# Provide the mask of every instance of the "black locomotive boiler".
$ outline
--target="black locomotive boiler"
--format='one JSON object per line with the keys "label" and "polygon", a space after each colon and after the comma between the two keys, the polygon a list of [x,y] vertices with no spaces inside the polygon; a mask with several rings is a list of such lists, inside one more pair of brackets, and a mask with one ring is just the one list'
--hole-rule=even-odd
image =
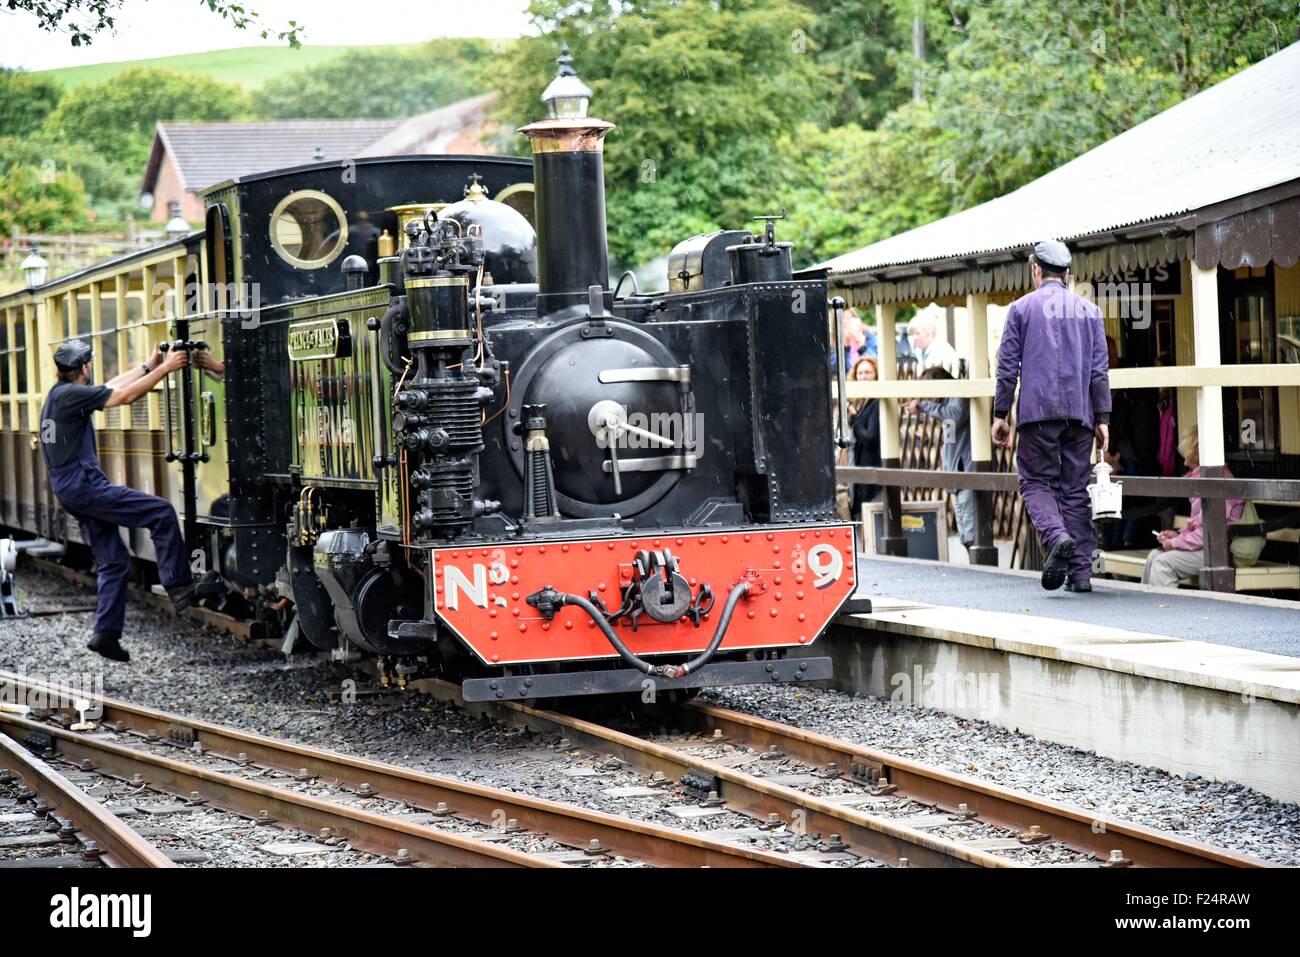
{"label": "black locomotive boiler", "polygon": [[777,241],[771,217],[760,232],[722,231],[685,240],[670,255],[668,293],[619,295],[608,287],[602,148],[612,124],[586,116],[590,94],[565,56],[543,99],[550,115],[525,127],[533,161],[492,157],[412,157],[309,166],[233,180],[209,189],[201,259],[206,309],[177,319],[175,348],[209,348],[225,365],[220,377],[197,371],[168,397],[178,425],[173,449],[190,543],[229,585],[225,608],[255,619],[261,629],[345,658],[372,653],[390,677],[439,674],[460,680],[466,700],[513,699],[824,679],[830,659],[787,653],[811,645],[855,588],[854,528],[836,520],[826,285],[792,278],[790,244]]}

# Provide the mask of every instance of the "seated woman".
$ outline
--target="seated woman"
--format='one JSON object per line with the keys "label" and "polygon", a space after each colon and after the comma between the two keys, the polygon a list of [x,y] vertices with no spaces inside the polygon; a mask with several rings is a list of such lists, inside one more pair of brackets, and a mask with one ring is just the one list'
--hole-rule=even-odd
{"label": "seated woman", "polygon": [[[1203,503],[1201,498],[1192,498],[1190,521],[1178,532],[1168,529],[1158,532],[1159,547],[1151,551],[1147,558],[1142,579],[1143,583],[1164,587],[1177,587],[1181,578],[1197,575],[1204,564],[1203,522]],[[1249,565],[1256,561],[1265,542],[1262,537],[1235,538],[1231,543],[1232,556],[1238,564]],[[1198,439],[1194,433],[1183,434],[1177,449],[1189,469],[1185,477],[1200,478]],[[1228,526],[1241,521],[1248,510],[1253,517],[1254,508],[1243,499],[1228,499],[1226,503]],[[1224,475],[1230,477],[1230,472],[1225,466]]]}

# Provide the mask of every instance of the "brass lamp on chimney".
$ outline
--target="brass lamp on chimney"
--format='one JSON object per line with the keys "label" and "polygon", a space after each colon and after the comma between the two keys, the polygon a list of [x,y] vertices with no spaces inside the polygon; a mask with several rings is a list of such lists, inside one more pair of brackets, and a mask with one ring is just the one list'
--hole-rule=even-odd
{"label": "brass lamp on chimney", "polygon": [[566,44],[557,59],[558,73],[542,95],[549,116],[519,130],[529,137],[534,159],[535,204],[538,245],[539,315],[544,316],[575,308],[587,309],[591,286],[606,287],[609,281],[603,169],[603,139],[615,124],[586,116],[592,92],[574,71],[572,57]]}

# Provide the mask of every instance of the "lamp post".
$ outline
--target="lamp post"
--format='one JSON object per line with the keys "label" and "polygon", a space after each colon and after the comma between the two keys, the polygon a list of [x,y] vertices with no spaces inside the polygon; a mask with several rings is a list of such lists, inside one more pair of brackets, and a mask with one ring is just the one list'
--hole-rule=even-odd
{"label": "lamp post", "polygon": [[26,287],[30,289],[44,284],[48,271],[48,261],[40,255],[39,250],[36,246],[32,246],[28,255],[20,264],[20,270],[24,278]]}

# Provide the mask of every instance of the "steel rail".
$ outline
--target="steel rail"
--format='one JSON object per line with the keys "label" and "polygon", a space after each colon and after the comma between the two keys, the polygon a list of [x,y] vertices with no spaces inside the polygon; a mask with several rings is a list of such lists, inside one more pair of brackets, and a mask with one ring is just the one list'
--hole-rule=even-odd
{"label": "steel rail", "polygon": [[856,764],[871,775],[884,775],[899,794],[955,812],[962,803],[983,822],[1025,833],[1034,825],[1073,849],[1095,854],[1107,861],[1119,850],[1121,859],[1143,867],[1260,867],[1275,866],[1257,858],[1187,839],[1135,823],[1119,820],[1065,803],[1047,800],[1028,793],[922,764],[912,760],[734,710],[698,702],[689,702],[677,712],[695,730],[720,732],[728,739],[763,751],[772,746],[804,762],[824,769],[833,763],[841,772],[851,772]]}
{"label": "steel rail", "polygon": [[686,832],[527,795],[280,740],[69,689],[0,670],[0,685],[35,690],[67,701],[78,695],[102,708],[102,720],[143,735],[198,744],[208,753],[234,761],[243,761],[299,777],[309,777],[355,790],[366,784],[377,797],[402,801],[432,812],[442,803],[452,812],[493,826],[514,818],[520,828],[577,848],[590,848],[595,840],[604,851],[660,866],[691,867],[808,867],[787,855],[745,847],[714,839],[702,833]]}
{"label": "steel rail", "polygon": [[77,829],[83,844],[93,840],[102,853],[102,861],[110,867],[133,868],[173,868],[177,866],[167,856],[128,825],[92,799],[62,774],[23,747],[7,735],[0,733],[0,767],[6,768],[22,779],[25,786]]}
{"label": "steel rail", "polygon": [[0,712],[0,724],[30,733],[37,732],[55,738],[59,752],[73,761],[84,761],[99,772],[129,780],[139,779],[152,787],[184,798],[197,792],[208,804],[265,822],[284,822],[298,830],[314,833],[326,828],[360,850],[398,859],[404,850],[413,862],[442,866],[480,866],[549,867],[562,865],[485,842],[311,796],[189,764],[27,718]]}
{"label": "steel rail", "polygon": [[676,779],[690,778],[708,783],[729,808],[763,818],[774,815],[803,833],[839,834],[855,852],[879,861],[892,863],[905,858],[910,865],[946,867],[1019,867],[1017,862],[938,837],[882,817],[871,815],[738,771],[727,766],[576,717],[531,707],[517,701],[464,702],[456,685],[440,679],[426,678],[410,682],[411,687],[458,705],[473,713],[487,713],[506,722],[544,733],[558,733],[581,746],[616,757],[648,773],[658,771]]}

